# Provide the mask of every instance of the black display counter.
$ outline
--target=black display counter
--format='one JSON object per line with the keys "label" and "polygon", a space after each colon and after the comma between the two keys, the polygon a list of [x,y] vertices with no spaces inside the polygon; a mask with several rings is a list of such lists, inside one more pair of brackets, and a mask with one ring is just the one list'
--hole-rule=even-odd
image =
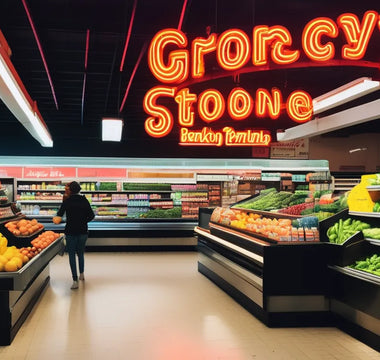
{"label": "black display counter", "polygon": [[49,281],[49,262],[59,253],[63,250],[63,246],[62,237],[60,237],[28,262],[18,272],[0,272],[0,345],[10,345],[15,336]]}
{"label": "black display counter", "polygon": [[[197,240],[194,233],[194,227],[199,223],[192,219],[124,219],[122,220],[93,221],[88,224],[89,230],[89,237],[86,244],[87,250],[100,251],[145,250],[196,250]],[[39,220],[44,224],[46,230],[51,230],[57,232],[63,232],[65,224],[63,223],[57,225],[52,223],[50,218],[50,221]]]}
{"label": "black display counter", "polygon": [[195,228],[198,238],[199,259],[198,270],[216,284],[245,308],[269,327],[304,326],[336,326],[380,352],[380,276],[354,269],[350,265],[374,254],[380,255],[380,240],[366,239],[357,234],[342,245],[331,244],[326,241],[325,233],[330,225],[337,220],[349,217],[369,222],[372,226],[376,226],[378,219],[351,213],[344,211],[328,221],[321,223],[320,232],[323,241],[314,243],[293,243],[284,244],[270,242],[230,227],[210,222],[211,211],[200,211],[200,226]]}
{"label": "black display counter", "polygon": [[331,318],[329,310],[329,302],[326,296],[327,290],[327,264],[326,247],[319,243],[310,243],[286,245],[266,243],[262,240],[251,237],[219,227],[219,237],[204,228],[197,227],[199,256],[198,270],[214,282],[268,326],[312,326],[331,325]]}

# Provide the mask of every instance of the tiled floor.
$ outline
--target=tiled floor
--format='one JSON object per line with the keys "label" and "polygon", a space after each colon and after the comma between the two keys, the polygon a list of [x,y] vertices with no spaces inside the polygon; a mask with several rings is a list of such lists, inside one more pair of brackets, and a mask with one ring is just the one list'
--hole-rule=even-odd
{"label": "tiled floor", "polygon": [[305,360],[361,360],[380,359],[379,353],[335,328],[268,328],[239,305],[205,277],[197,272],[197,254],[193,252],[177,252],[155,253],[86,253],[86,282],[81,282],[79,290],[70,290],[71,282],[67,255],[55,258],[50,265],[51,282],[10,346],[0,347],[0,359],[51,360],[69,359],[178,360],[270,360],[274,359]]}

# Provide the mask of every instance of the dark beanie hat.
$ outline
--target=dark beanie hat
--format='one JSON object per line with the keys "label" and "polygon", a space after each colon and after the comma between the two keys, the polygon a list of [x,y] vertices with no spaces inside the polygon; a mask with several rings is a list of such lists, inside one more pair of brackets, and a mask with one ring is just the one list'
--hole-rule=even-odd
{"label": "dark beanie hat", "polygon": [[70,192],[73,194],[77,194],[81,191],[81,187],[79,183],[75,181],[72,181],[69,185]]}

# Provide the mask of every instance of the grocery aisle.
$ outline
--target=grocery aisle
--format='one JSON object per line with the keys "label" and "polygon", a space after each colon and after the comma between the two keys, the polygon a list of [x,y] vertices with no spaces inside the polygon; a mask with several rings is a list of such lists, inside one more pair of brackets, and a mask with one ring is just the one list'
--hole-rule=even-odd
{"label": "grocery aisle", "polygon": [[0,348],[0,360],[20,359],[27,360],[93,359],[166,360],[268,360],[276,359],[323,360],[360,360],[380,359],[379,353],[335,328],[268,328],[255,318],[206,278],[197,272],[197,252],[154,253],[86,253],[86,280],[77,291],[70,290],[71,282],[67,256],[54,258],[50,266],[51,283],[13,341],[12,345]]}

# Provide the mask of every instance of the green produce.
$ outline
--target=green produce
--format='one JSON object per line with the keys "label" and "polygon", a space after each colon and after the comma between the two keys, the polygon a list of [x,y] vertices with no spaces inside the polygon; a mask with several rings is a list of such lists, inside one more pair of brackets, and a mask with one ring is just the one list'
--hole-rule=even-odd
{"label": "green produce", "polygon": [[308,215],[317,217],[319,221],[321,221],[325,219],[334,215],[334,213],[319,211],[321,212],[312,213]]}
{"label": "green produce", "polygon": [[303,190],[301,193],[293,193],[285,191],[281,191],[277,192],[276,189],[270,189],[266,189],[264,195],[262,190],[259,196],[257,196],[244,202],[237,204],[236,207],[240,208],[257,210],[264,211],[270,211],[284,208],[298,204],[302,204],[307,196]]}
{"label": "green produce", "polygon": [[373,212],[380,212],[380,202],[375,202],[373,209]]}
{"label": "green produce", "polygon": [[147,190],[154,191],[169,191],[171,190],[171,186],[170,184],[156,183],[123,183],[123,190],[142,191],[149,191]]}
{"label": "green produce", "polygon": [[364,260],[356,261],[355,264],[351,265],[349,266],[354,269],[368,272],[375,275],[380,276],[380,256],[376,254],[371,255],[373,256],[368,257]]}
{"label": "green produce", "polygon": [[323,211],[327,212],[336,213],[339,211],[340,207],[340,206],[337,200],[336,202],[329,204],[320,204],[319,207],[319,211]]}
{"label": "green produce", "polygon": [[380,185],[380,175],[378,172],[377,174],[376,172],[375,177],[374,179],[368,179],[369,184],[372,185]]}
{"label": "green produce", "polygon": [[352,220],[350,217],[345,220],[341,219],[327,230],[327,235],[330,243],[341,244],[349,238],[359,231],[363,231],[365,229],[369,229],[370,225],[366,223],[359,220]]}
{"label": "green produce", "polygon": [[145,218],[181,218],[182,214],[181,209],[181,207],[174,207],[170,209],[159,209],[159,208],[147,211],[146,213],[140,215],[140,217]]}
{"label": "green produce", "polygon": [[380,239],[380,228],[368,228],[370,229],[366,229],[362,230],[364,237],[369,238],[376,239]]}
{"label": "green produce", "polygon": [[99,190],[108,191],[116,191],[117,187],[117,186],[116,182],[101,182],[99,186]]}

